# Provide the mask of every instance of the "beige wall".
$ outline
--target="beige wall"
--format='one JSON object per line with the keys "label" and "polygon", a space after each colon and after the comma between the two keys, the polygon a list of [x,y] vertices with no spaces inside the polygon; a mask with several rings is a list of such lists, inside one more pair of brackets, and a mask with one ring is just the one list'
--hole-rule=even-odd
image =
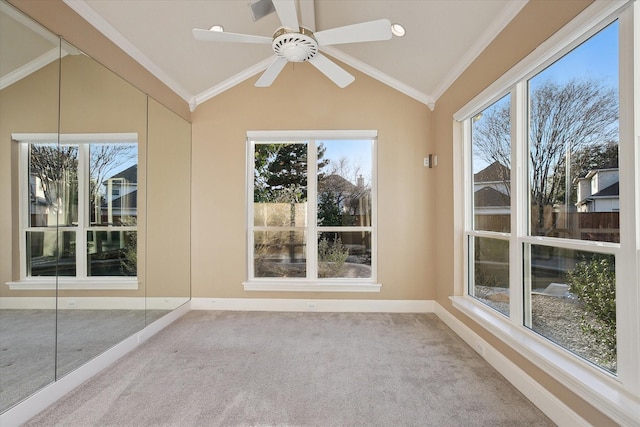
{"label": "beige wall", "polygon": [[[340,89],[309,64],[288,65],[272,87],[260,89],[253,87],[255,77],[199,106],[192,115],[193,135],[192,297],[275,298],[334,298],[426,300],[435,298],[435,287],[432,278],[434,245],[424,237],[431,234],[431,204],[433,200],[433,171],[423,167],[422,160],[428,152],[431,127],[431,112],[426,106],[352,69],[357,81],[345,89]],[[381,293],[315,293],[244,292],[242,283],[246,278],[246,131],[251,130],[291,130],[368,129],[378,130],[378,247],[378,281],[383,285]]]}
{"label": "beige wall", "polygon": [[147,279],[147,297],[190,297],[190,211],[191,177],[190,171],[191,153],[190,147],[191,135],[191,125],[153,99],[149,99],[148,112],[148,130],[147,187],[147,241],[146,275]]}
{"label": "beige wall", "polygon": [[18,242],[19,232],[17,228],[18,206],[18,193],[12,189],[18,185],[18,175],[16,166],[18,157],[18,145],[11,141],[11,133],[58,133],[58,95],[59,65],[56,61],[24,79],[0,91],[0,295],[4,296],[8,289],[6,282],[19,279],[19,270],[18,247],[12,245],[12,241]]}
{"label": "beige wall", "polygon": [[529,362],[485,330],[482,326],[462,314],[452,307],[448,297],[455,294],[454,288],[462,290],[462,284],[454,281],[462,281],[461,262],[463,254],[455,244],[462,242],[461,230],[456,230],[453,215],[462,206],[454,206],[454,193],[462,189],[454,185],[454,156],[462,153],[459,146],[454,151],[453,140],[453,114],[538,46],[591,3],[591,0],[566,0],[560,1],[530,0],[520,13],[438,100],[434,113],[434,139],[437,143],[435,151],[439,156],[439,165],[436,171],[436,199],[440,202],[435,206],[434,219],[437,224],[435,239],[438,243],[436,255],[436,298],[439,303],[500,351],[580,415],[594,425],[613,425],[612,421],[570,391],[533,364]]}

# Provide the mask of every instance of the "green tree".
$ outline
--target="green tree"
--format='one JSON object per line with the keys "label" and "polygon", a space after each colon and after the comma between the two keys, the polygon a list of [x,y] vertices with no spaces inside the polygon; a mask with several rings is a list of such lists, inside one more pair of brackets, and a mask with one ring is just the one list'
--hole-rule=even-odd
{"label": "green tree", "polygon": [[[296,214],[296,204],[307,202],[308,170],[308,143],[275,143],[271,144],[256,144],[254,155],[254,203],[286,203],[290,204],[289,215],[289,226],[295,226]],[[317,173],[319,177],[323,176],[321,171],[330,161],[323,159],[326,149],[320,143],[317,149]],[[291,231],[289,238],[289,256],[291,260],[295,259],[295,231]],[[269,241],[264,245],[269,247]]]}
{"label": "green tree", "polygon": [[317,216],[318,214],[318,225],[323,226],[341,226],[342,222],[343,214],[339,207],[339,203],[337,195],[333,191],[329,190],[320,194],[319,199]]}

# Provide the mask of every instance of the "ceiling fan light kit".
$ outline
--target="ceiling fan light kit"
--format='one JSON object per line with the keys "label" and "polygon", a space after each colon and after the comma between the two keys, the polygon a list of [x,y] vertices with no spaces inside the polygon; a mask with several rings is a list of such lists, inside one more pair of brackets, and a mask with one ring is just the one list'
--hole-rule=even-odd
{"label": "ceiling fan light kit", "polygon": [[311,31],[301,27],[297,33],[283,28],[279,29],[274,35],[272,45],[273,50],[276,55],[290,62],[304,62],[310,60],[318,53],[319,49],[318,44]]}
{"label": "ceiling fan light kit", "polygon": [[283,27],[276,30],[272,38],[250,35],[198,29],[193,29],[193,35],[197,40],[208,41],[249,43],[256,44],[271,44],[275,58],[255,84],[258,88],[270,86],[284,68],[288,62],[309,62],[337,85],[342,88],[348,86],[356,79],[341,67],[320,53],[320,47],[339,44],[389,40],[392,36],[392,25],[388,19],[382,19],[315,32],[299,26],[295,0],[273,0],[273,5]]}

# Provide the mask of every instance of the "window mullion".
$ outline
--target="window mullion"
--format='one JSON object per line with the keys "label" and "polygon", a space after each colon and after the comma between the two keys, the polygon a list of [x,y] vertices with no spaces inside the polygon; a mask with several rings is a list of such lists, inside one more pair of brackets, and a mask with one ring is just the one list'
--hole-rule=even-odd
{"label": "window mullion", "polygon": [[88,207],[89,193],[89,185],[90,173],[89,169],[90,159],[90,144],[78,144],[78,169],[77,173],[78,181],[78,223],[75,229],[76,235],[76,277],[81,279],[87,277],[87,232],[89,228],[89,211]]}
{"label": "window mullion", "polygon": [[528,202],[527,159],[528,125],[527,90],[525,81],[519,81],[512,91],[511,101],[511,160],[512,170],[510,175],[511,195],[511,234],[509,250],[510,282],[510,310],[512,322],[521,325],[530,315],[530,303],[524,295],[530,291],[527,287],[527,281],[523,281],[524,276],[523,253],[523,245],[519,239],[527,234]]}
{"label": "window mullion", "polygon": [[317,149],[315,139],[308,140],[307,154],[308,158],[307,163],[307,218],[307,234],[306,238],[307,246],[306,256],[307,262],[307,279],[318,279],[317,244],[317,163]]}
{"label": "window mullion", "polygon": [[21,258],[20,261],[20,278],[24,280],[27,276],[27,245],[26,230],[30,228],[29,215],[30,197],[29,184],[29,158],[30,144],[19,144],[19,166],[18,170],[19,176],[19,191],[21,202],[19,208],[19,221],[20,237],[19,241]]}
{"label": "window mullion", "polygon": [[247,276],[249,279],[253,279],[255,274],[254,267],[254,253],[255,249],[254,238],[254,194],[255,184],[254,180],[255,160],[255,148],[256,143],[254,141],[250,141],[247,145],[247,152],[245,157],[247,161],[246,173],[247,191],[248,196],[247,201],[247,216],[246,218],[248,234],[247,239],[247,249],[245,252],[247,255]]}

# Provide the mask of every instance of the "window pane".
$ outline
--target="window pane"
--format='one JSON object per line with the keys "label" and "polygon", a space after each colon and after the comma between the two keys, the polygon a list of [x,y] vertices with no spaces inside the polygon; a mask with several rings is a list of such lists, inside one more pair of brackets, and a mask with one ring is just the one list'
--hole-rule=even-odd
{"label": "window pane", "polygon": [[137,231],[87,231],[87,252],[88,276],[136,276],[137,268]]}
{"label": "window pane", "polygon": [[501,232],[510,232],[510,207],[511,195],[510,182],[511,140],[510,93],[471,119],[473,187],[474,201],[474,225],[472,229]]}
{"label": "window pane", "polygon": [[612,372],[616,372],[616,318],[615,295],[615,257],[611,255],[536,245],[525,245],[526,258],[525,271],[530,271],[525,278],[530,288],[530,319],[527,326],[543,336],[587,360]]}
{"label": "window pane", "polygon": [[294,227],[306,227],[307,203],[271,203],[263,202],[261,203],[254,203],[254,226]]}
{"label": "window pane", "polygon": [[304,231],[254,231],[254,277],[306,277],[306,244]]}
{"label": "window pane", "polygon": [[78,219],[78,147],[66,145],[59,146],[55,144],[30,144],[29,161],[29,226],[33,227],[48,226],[68,226],[77,225]]}
{"label": "window pane", "polygon": [[529,81],[529,130],[530,148],[529,175],[531,210],[531,235],[614,242],[620,242],[619,228],[618,118],[619,114],[618,55],[618,23],[614,22]]}
{"label": "window pane", "polygon": [[297,203],[306,201],[307,197],[307,143],[274,143],[272,144],[255,144],[254,159],[254,202],[276,202]]}
{"label": "window pane", "polygon": [[31,277],[40,276],[61,276],[76,276],[76,262],[75,257],[76,251],[75,232],[71,231],[65,231],[47,230],[45,231],[27,231],[26,237],[27,257],[27,276]]}
{"label": "window pane", "polygon": [[104,225],[123,225],[127,226],[136,225],[137,218],[137,144],[90,144],[89,185],[89,212],[91,225],[99,224]]}
{"label": "window pane", "polygon": [[318,162],[317,179],[318,196],[317,205],[317,225],[322,226],[371,226],[372,140],[326,140],[317,143]]}
{"label": "window pane", "polygon": [[469,294],[473,296],[480,301],[503,314],[509,316],[510,310],[509,303],[510,299],[509,288],[509,241],[475,236],[470,236],[470,247],[473,254],[473,275]]}
{"label": "window pane", "polygon": [[371,232],[367,231],[360,232],[322,232],[318,233],[318,278],[372,278],[371,261]]}

